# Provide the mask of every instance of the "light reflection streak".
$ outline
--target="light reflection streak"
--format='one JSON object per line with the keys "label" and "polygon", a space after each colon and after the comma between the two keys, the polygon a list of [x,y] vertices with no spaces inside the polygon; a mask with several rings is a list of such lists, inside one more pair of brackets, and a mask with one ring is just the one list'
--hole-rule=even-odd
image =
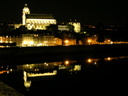
{"label": "light reflection streak", "polygon": [[114,59],[120,59],[117,57],[106,57],[108,58],[103,58],[105,59],[103,60],[110,61]]}
{"label": "light reflection streak", "polygon": [[97,63],[97,61],[101,60],[99,59],[89,59],[91,58],[87,59],[87,63],[94,64],[96,65]]}
{"label": "light reflection streak", "polygon": [[[28,90],[31,86],[32,82],[33,81],[28,79],[30,79],[29,77],[33,78],[38,77],[42,77],[40,78],[47,77],[53,77],[59,73],[59,71],[64,70],[64,72],[67,71],[70,73],[68,74],[79,74],[79,70],[80,72],[81,70],[82,65],[77,63],[77,65],[73,64],[77,62],[78,61],[74,61],[66,60],[62,62],[48,62],[36,64],[31,64],[17,65],[17,69],[16,70],[19,71],[19,70],[24,72],[23,74],[24,84],[24,85]],[[93,68],[97,68],[99,62],[98,61],[102,59],[94,59],[90,58],[86,60],[86,62],[87,64],[93,66],[91,65],[97,66]],[[11,74],[9,73],[15,70],[13,69],[9,67],[10,66],[5,67],[6,66],[0,66],[0,70],[1,70],[3,71],[0,71],[0,74],[5,74],[3,73]],[[104,58],[101,60],[110,61],[114,59],[117,59],[128,58],[128,56],[122,56],[118,57],[110,57]],[[52,69],[52,70],[50,73],[49,70],[45,71],[42,72],[42,68],[43,70],[48,69]],[[2,70],[4,68],[6,68],[4,69],[8,68],[8,70]],[[56,65],[57,67],[58,65],[57,69],[54,69]]]}
{"label": "light reflection streak", "polygon": [[0,74],[3,74],[7,72],[6,70],[2,70],[1,72],[0,70]]}
{"label": "light reflection streak", "polygon": [[66,59],[65,64],[68,65],[69,63],[68,59],[67,61]]}
{"label": "light reflection streak", "polygon": [[88,59],[88,63],[91,63],[93,61],[90,59]]}
{"label": "light reflection streak", "polygon": [[27,77],[32,77],[45,76],[52,76],[57,74],[57,71],[55,70],[51,73],[52,72],[40,73],[27,73]]}
{"label": "light reflection streak", "polygon": [[[0,74],[9,73],[10,75],[10,72],[13,73],[11,72],[20,71],[18,72],[22,71],[33,72],[37,72],[39,73],[43,71],[45,72],[46,71],[51,71],[55,69],[53,68],[57,68],[57,70],[65,70],[65,69],[69,71],[69,72],[78,71],[78,70],[75,64],[78,62],[74,60],[75,61],[71,60],[73,61],[67,60],[66,60],[62,62],[47,62],[35,64],[29,64],[19,65],[18,64],[17,69],[13,69],[9,67],[11,66],[0,66]],[[89,58],[89,60],[88,58],[86,62],[88,65],[88,63],[92,65],[92,64],[98,66],[98,61],[102,59],[95,59]],[[117,57],[107,57],[101,60],[110,61],[114,59],[116,60],[119,59],[128,58],[128,56],[121,56]]]}

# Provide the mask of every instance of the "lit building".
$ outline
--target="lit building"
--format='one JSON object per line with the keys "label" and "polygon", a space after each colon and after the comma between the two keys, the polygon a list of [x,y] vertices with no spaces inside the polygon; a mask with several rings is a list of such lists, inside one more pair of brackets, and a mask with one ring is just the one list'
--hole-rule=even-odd
{"label": "lit building", "polygon": [[61,45],[62,45],[62,39],[56,37],[55,39],[54,37],[54,46]]}
{"label": "lit building", "polygon": [[56,24],[57,23],[56,18],[55,20],[52,14],[30,14],[30,10],[27,6],[27,5],[26,3],[24,8],[23,8],[22,23],[24,25],[28,28],[26,29],[32,30],[30,29],[41,30],[46,30],[46,27],[50,25],[51,24]]}
{"label": "lit building", "polygon": [[70,20],[69,23],[70,24],[74,26],[74,32],[79,33],[81,30],[81,25],[79,21],[78,23],[75,19],[75,21]]}
{"label": "lit building", "polygon": [[76,45],[76,39],[65,39],[63,42],[64,47],[65,46]]}
{"label": "lit building", "polygon": [[58,42],[60,46],[61,43],[56,41],[54,41],[58,39],[54,39],[54,37],[52,33],[48,33],[38,34],[32,33],[30,34],[22,34],[23,42],[22,40],[22,45],[23,47],[30,46],[53,46],[58,45]]}
{"label": "lit building", "polygon": [[22,44],[22,36],[0,36],[0,43],[16,43],[16,46],[21,46]]}
{"label": "lit building", "polygon": [[[6,47],[6,46],[10,47],[10,45],[13,46],[11,45],[21,47],[26,47],[31,46],[29,47],[36,46],[53,46],[62,45],[62,39],[56,37],[55,39],[53,33],[49,32],[45,32],[41,33],[40,34],[36,32],[35,34],[35,32],[33,33],[22,34],[21,36],[0,36],[0,47]],[[14,43],[17,45],[12,44]]]}
{"label": "lit building", "polygon": [[69,29],[67,25],[58,25],[58,30],[63,31],[69,31]]}

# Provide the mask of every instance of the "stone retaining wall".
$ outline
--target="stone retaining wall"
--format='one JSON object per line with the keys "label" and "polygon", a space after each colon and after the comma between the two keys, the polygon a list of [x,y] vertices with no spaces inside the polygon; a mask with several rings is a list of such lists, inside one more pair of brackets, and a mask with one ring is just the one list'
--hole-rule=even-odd
{"label": "stone retaining wall", "polygon": [[0,81],[0,96],[25,96],[23,95],[11,87],[7,85]]}

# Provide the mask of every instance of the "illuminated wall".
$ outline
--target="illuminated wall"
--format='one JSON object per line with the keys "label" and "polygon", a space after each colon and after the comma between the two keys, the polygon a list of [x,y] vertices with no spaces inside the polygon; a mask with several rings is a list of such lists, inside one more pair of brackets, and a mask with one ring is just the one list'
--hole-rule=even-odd
{"label": "illuminated wall", "polygon": [[56,24],[57,22],[55,18],[54,20],[54,17],[50,14],[30,14],[30,11],[28,7],[27,8],[27,4],[25,4],[25,6],[23,10],[22,20],[22,24],[26,26],[28,28],[26,29],[33,30],[31,29],[40,30],[46,30],[46,26],[49,26],[51,24]]}
{"label": "illuminated wall", "polygon": [[53,35],[48,33],[43,33],[45,34],[22,34],[22,36],[0,36],[0,43],[16,43],[16,46],[20,46],[21,48],[21,46],[25,47],[32,46],[53,46],[62,45],[62,39],[58,38],[54,38],[54,36]]}
{"label": "illuminated wall", "polygon": [[77,34],[78,33],[81,31],[81,27],[80,22],[70,22],[68,23],[74,26],[74,30]]}
{"label": "illuminated wall", "polygon": [[58,45],[62,45],[62,39],[58,38],[54,38],[54,45],[57,46]]}
{"label": "illuminated wall", "polygon": [[46,27],[50,25],[51,24],[56,24],[56,20],[54,19],[26,19],[26,26],[29,30],[33,29],[40,30],[46,30]]}
{"label": "illuminated wall", "polygon": [[53,35],[49,35],[49,33],[45,34],[47,35],[37,34],[22,34],[23,42],[22,40],[22,45],[23,47],[32,46],[53,46],[62,45],[62,40],[58,38],[54,38],[54,36]]}
{"label": "illuminated wall", "polygon": [[58,30],[63,31],[69,31],[69,29],[67,25],[58,25]]}
{"label": "illuminated wall", "polygon": [[22,36],[0,36],[0,43],[16,43],[17,46],[21,46],[22,44]]}
{"label": "illuminated wall", "polygon": [[30,11],[28,7],[27,8],[27,4],[26,3],[24,8],[23,9],[23,10],[22,14],[23,12],[22,17],[22,24],[25,25],[26,23],[26,14],[30,14]]}

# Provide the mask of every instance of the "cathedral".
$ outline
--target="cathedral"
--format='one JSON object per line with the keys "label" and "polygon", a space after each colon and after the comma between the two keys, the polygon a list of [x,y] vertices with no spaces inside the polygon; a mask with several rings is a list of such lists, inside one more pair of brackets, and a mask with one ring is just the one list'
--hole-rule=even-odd
{"label": "cathedral", "polygon": [[28,30],[33,30],[31,29],[40,30],[46,30],[46,27],[50,25],[51,24],[57,24],[57,22],[55,18],[54,18],[52,14],[30,14],[30,10],[27,5],[26,3],[24,9],[23,7],[22,21],[22,25],[26,26]]}
{"label": "cathedral", "polygon": [[[47,26],[51,25],[49,24],[56,25],[57,23],[57,22],[55,18],[54,18],[52,14],[30,14],[30,10],[27,5],[26,3],[24,9],[23,7],[22,16],[22,24],[9,24],[9,26],[14,26],[15,29],[20,27],[21,25],[25,26],[28,30],[46,30]],[[69,29],[67,25],[68,24],[72,25],[74,26],[74,32],[79,33],[81,30],[81,26],[80,22],[76,21],[76,19],[74,20],[69,19],[71,20],[67,22],[67,24],[63,24],[58,25],[58,30],[61,31],[69,31]]]}

